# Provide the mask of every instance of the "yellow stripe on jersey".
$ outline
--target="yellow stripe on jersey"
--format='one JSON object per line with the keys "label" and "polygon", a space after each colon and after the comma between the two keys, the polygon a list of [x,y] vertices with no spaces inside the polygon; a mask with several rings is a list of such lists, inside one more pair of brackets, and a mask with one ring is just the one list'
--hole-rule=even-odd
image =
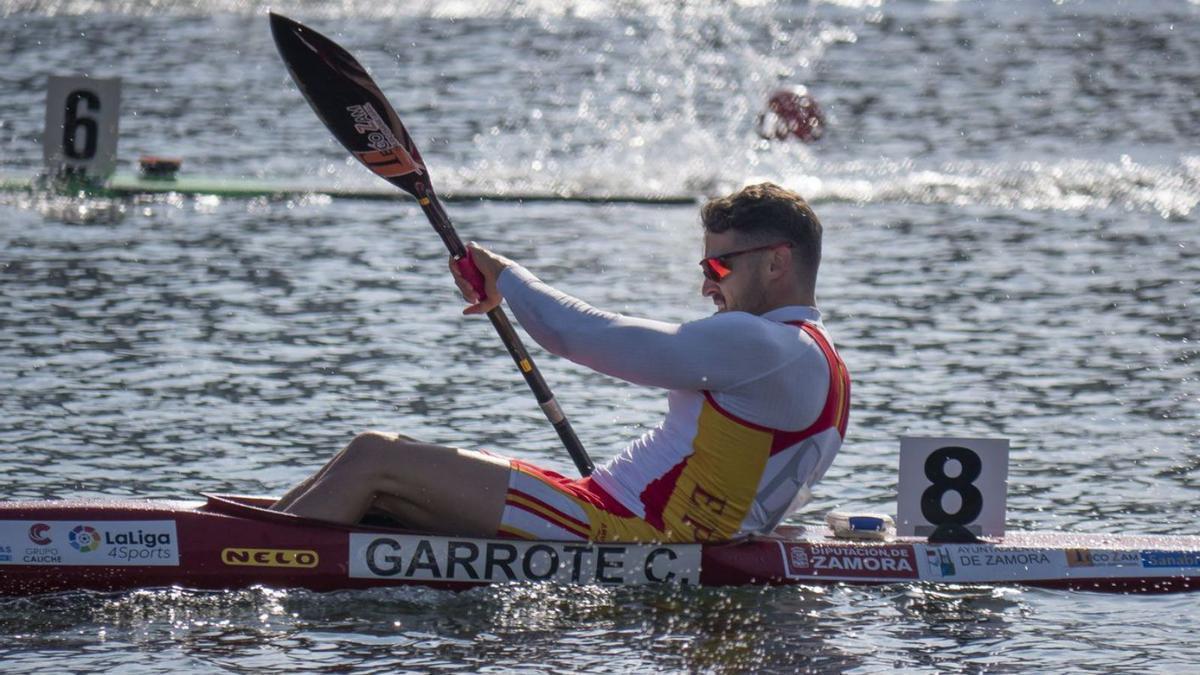
{"label": "yellow stripe on jersey", "polygon": [[722,413],[706,400],[700,412],[697,433],[693,442],[693,454],[689,457],[663,513],[664,526],[672,540],[728,540],[739,532],[742,522],[752,505],[771,450],[774,435],[771,431],[756,429],[741,423]]}
{"label": "yellow stripe on jersey", "polygon": [[498,533],[503,536],[514,538],[529,540],[539,539],[535,535],[510,525],[502,524],[498,529]]}

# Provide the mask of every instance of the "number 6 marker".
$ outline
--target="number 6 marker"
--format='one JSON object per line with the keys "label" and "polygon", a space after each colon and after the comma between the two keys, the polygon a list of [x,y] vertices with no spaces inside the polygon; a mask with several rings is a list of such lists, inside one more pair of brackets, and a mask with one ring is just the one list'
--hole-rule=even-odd
{"label": "number 6 marker", "polygon": [[120,78],[109,79],[51,76],[49,80],[43,146],[43,154],[47,172],[51,176],[68,173],[99,179],[105,179],[115,170],[120,96]]}

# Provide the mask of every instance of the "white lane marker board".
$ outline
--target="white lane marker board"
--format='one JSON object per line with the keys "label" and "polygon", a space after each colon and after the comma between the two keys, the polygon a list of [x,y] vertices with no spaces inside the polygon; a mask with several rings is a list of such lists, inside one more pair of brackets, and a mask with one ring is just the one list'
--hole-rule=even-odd
{"label": "white lane marker board", "polygon": [[104,179],[116,169],[116,161],[121,82],[119,78],[95,78],[79,76],[50,76],[47,92],[45,125],[43,137],[43,157],[49,175],[68,173]]}
{"label": "white lane marker board", "polygon": [[929,536],[940,524],[959,524],[977,536],[1002,537],[1005,531],[1007,474],[1008,468],[1009,442],[1004,439],[906,437],[901,439],[896,528],[899,536]]}

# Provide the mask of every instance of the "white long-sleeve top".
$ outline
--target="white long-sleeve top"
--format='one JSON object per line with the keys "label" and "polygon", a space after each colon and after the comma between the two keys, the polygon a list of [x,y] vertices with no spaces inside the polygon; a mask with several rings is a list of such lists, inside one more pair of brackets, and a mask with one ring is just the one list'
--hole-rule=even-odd
{"label": "white long-sleeve top", "polygon": [[[691,453],[705,391],[727,412],[752,424],[785,431],[803,430],[816,421],[825,405],[830,383],[830,363],[816,340],[787,322],[809,322],[825,334],[819,310],[810,306],[787,306],[759,315],[732,310],[681,324],[630,317],[603,311],[547,285],[523,267],[515,265],[504,270],[498,278],[498,287],[524,330],[546,350],[597,371],[636,384],[668,389],[668,412],[663,422],[629,444],[621,453],[597,469],[591,478],[633,513],[643,516],[642,494],[648,484],[668,472]],[[840,438],[806,459],[796,489],[808,487],[822,476],[836,453]],[[759,514],[777,522],[784,513]],[[787,500],[794,501],[795,489]]]}

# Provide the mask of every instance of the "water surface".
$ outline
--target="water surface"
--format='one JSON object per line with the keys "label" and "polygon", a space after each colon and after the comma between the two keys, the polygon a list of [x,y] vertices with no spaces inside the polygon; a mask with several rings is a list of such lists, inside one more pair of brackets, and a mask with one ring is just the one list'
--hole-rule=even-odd
{"label": "water surface", "polygon": [[[401,8],[302,4],[288,10],[352,48],[393,99],[443,189],[708,195],[766,178],[808,194],[827,229],[819,302],[856,383],[850,437],[802,521],[818,521],[829,508],[893,510],[900,435],[966,435],[1010,438],[1009,527],[1151,534],[1195,530],[1200,436],[1197,310],[1200,181],[1199,8],[1192,2],[681,4],[675,5],[418,4]],[[486,320],[462,318],[440,245],[415,205],[316,198],[278,201],[159,198],[125,203],[0,195],[0,487],[9,498],[190,497],[201,491],[281,493],[363,428],[401,431],[439,442],[491,448],[568,473],[573,469]],[[211,594],[170,590],[111,595],[77,594],[0,602],[0,658],[10,672],[111,669],[127,672],[488,670],[921,671],[1111,670],[1175,672],[1200,660],[1192,596],[1127,597],[1007,588],[612,589],[517,586],[451,593],[415,589],[326,594],[264,590]],[[303,103],[275,56],[260,6],[67,2],[7,5],[0,14],[0,170],[37,170],[45,76],[80,72],[123,77],[122,167],[142,153],[182,154],[191,173],[369,183]],[[459,231],[524,263],[549,282],[604,308],[681,322],[713,311],[699,293],[699,223],[693,206],[455,203]],[[662,417],[663,393],[628,386],[533,350],[592,456],[603,460]],[[830,135],[812,147],[764,144],[750,133],[761,101],[776,82],[806,82],[831,116]]]}

